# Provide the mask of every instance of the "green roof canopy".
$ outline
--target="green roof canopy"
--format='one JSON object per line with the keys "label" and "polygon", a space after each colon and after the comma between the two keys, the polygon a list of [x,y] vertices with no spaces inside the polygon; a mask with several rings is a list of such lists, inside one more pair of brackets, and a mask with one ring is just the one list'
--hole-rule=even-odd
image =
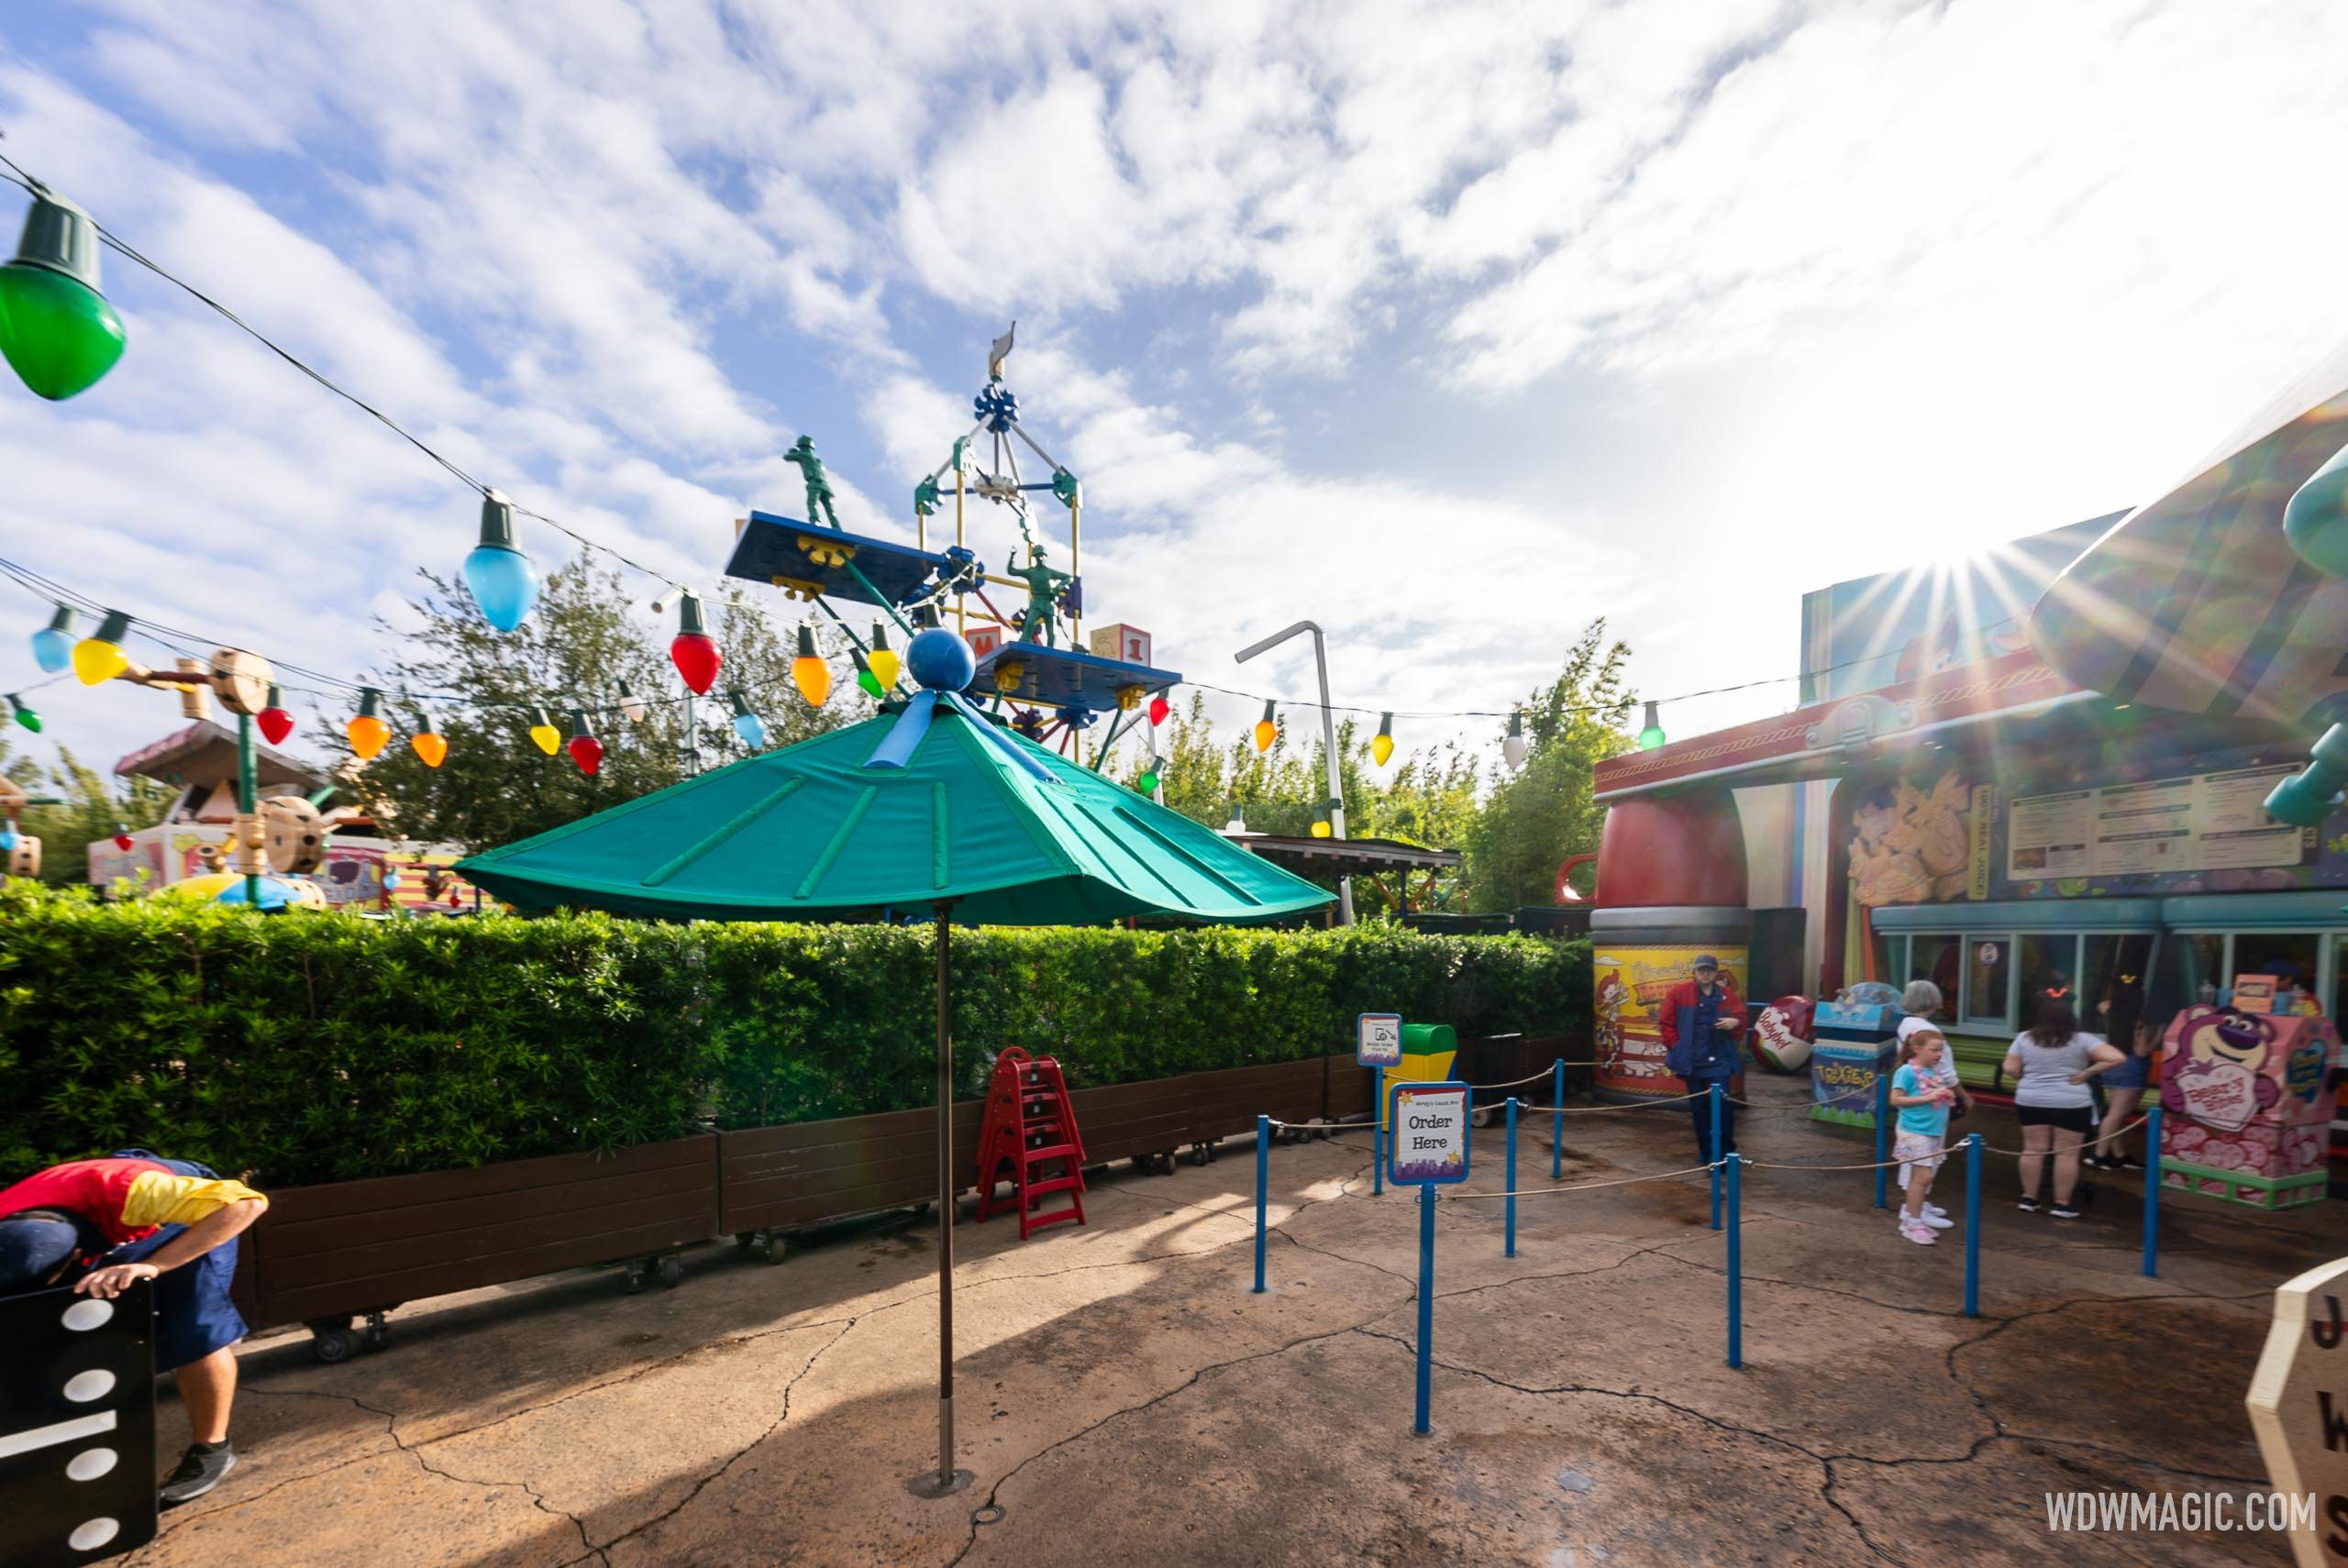
{"label": "green roof canopy", "polygon": [[1257,922],[1321,906],[1332,896],[1199,825],[991,722],[958,695],[922,691],[902,713],[881,716],[734,764],[556,830],[462,860],[459,872],[524,910],[573,904],[638,915],[731,920],[834,918],[894,909],[910,914],[950,900],[959,922],[1034,925],[1093,923],[1135,915],[1168,915],[1211,922]]}

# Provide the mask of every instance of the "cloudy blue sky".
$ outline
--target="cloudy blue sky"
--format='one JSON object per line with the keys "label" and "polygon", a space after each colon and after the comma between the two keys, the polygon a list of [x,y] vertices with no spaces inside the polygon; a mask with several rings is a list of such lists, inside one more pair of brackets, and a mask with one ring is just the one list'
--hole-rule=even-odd
{"label": "cloudy blue sky", "polygon": [[[1608,615],[1653,696],[1796,671],[1798,592],[2146,501],[2348,325],[2337,152],[2348,140],[2348,9],[2321,0],[1445,5],[460,4],[418,6],[103,0],[0,10],[0,146],[109,225],[504,489],[693,583],[714,578],[744,507],[799,510],[782,448],[805,431],[828,456],[851,527],[905,533],[911,485],[966,427],[988,337],[1019,318],[1011,379],[1033,431],[1084,477],[1091,610],[1155,630],[1162,663],[1224,684],[1304,692],[1301,657],[1233,669],[1234,647],[1302,615],[1328,625],[1339,698],[1402,709],[1501,708],[1543,678],[1584,621]],[[65,406],[0,388],[0,534],[8,555],[134,613],[354,675],[375,659],[414,568],[452,569],[471,545],[477,505],[431,463],[167,288],[108,259],[131,348],[110,379]],[[42,693],[50,738],[106,760],[168,726],[167,702],[65,684]],[[1789,705],[1787,685],[1667,711],[1682,734]],[[33,677],[23,635],[0,636],[0,691]],[[1002,559],[1011,530],[989,520],[980,553]]]}

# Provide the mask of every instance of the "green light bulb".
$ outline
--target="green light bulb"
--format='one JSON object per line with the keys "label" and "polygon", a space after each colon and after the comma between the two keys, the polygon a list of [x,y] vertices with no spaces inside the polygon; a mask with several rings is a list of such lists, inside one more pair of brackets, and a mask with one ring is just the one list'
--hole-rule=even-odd
{"label": "green light bulb", "polygon": [[99,289],[97,226],[80,208],[51,194],[37,194],[15,259],[0,270],[0,351],[29,389],[51,402],[72,397],[96,382],[115,365],[125,347],[124,326]]}

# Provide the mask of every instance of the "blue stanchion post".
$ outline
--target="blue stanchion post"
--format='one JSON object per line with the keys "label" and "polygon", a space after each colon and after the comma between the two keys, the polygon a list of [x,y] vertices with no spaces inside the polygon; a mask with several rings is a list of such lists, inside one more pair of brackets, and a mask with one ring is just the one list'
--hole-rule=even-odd
{"label": "blue stanchion post", "polygon": [[1518,1099],[1512,1095],[1506,1101],[1506,1139],[1507,1196],[1504,1202],[1504,1257],[1516,1257]]}
{"label": "blue stanchion post", "polygon": [[1259,1114],[1257,1119],[1255,1275],[1253,1293],[1266,1293],[1266,1265],[1267,1223],[1270,1120],[1268,1115]]}
{"label": "blue stanchion post", "polygon": [[1875,1207],[1881,1210],[1888,1207],[1888,1198],[1889,1171],[1887,1165],[1890,1120],[1889,1089],[1890,1075],[1878,1068],[1876,1073],[1874,1119]]}
{"label": "blue stanchion post", "polygon": [[1418,1293],[1415,1432],[1423,1436],[1431,1431],[1431,1334],[1433,1320],[1435,1207],[1437,1199],[1435,1187],[1432,1183],[1420,1185],[1420,1264]]}
{"label": "blue stanchion post", "polygon": [[1385,1161],[1385,1136],[1384,1122],[1387,1112],[1384,1087],[1385,1067],[1375,1067],[1375,1095],[1373,1110],[1373,1196],[1382,1196]]}
{"label": "blue stanchion post", "polygon": [[1966,1207],[1963,1315],[1969,1318],[1978,1318],[1978,1280],[1983,1143],[1981,1134],[1977,1132],[1966,1137]]}
{"label": "blue stanchion post", "polygon": [[1728,1208],[1727,1247],[1727,1365],[1733,1369],[1742,1367],[1741,1336],[1741,1154],[1728,1154],[1723,1161]]}
{"label": "blue stanchion post", "polygon": [[2150,1107],[2146,1125],[2146,1158],[2144,1162],[2144,1205],[2142,1272],[2144,1277],[2157,1277],[2157,1250],[2159,1199],[2162,1186],[2161,1172],[2162,1105],[2156,1095]]}
{"label": "blue stanchion post", "polygon": [[1552,1181],[1562,1179],[1562,1160],[1563,1154],[1565,1064],[1561,1058],[1554,1062],[1552,1079],[1552,1103],[1554,1108]]}
{"label": "blue stanchion post", "polygon": [[1710,1161],[1713,1165],[1711,1175],[1711,1228],[1716,1231],[1722,1230],[1723,1167],[1720,1163],[1722,1154],[1722,1122],[1724,1083],[1715,1078],[1709,1083]]}

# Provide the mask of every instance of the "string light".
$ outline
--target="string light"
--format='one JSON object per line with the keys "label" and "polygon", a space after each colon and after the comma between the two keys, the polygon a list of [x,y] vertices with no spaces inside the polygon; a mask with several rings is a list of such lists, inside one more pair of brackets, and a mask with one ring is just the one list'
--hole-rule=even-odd
{"label": "string light", "polygon": [[902,667],[900,657],[889,646],[885,624],[877,621],[873,624],[870,648],[865,663],[883,690],[897,684]]}
{"label": "string light", "polygon": [[58,402],[77,394],[100,380],[119,359],[127,340],[122,322],[101,291],[99,230],[83,209],[36,184],[16,257],[0,271],[0,350],[28,389],[46,399]]}
{"label": "string light", "polygon": [[1310,831],[1312,838],[1325,839],[1332,837],[1333,831],[1325,804],[1315,807],[1316,813]]}
{"label": "string light", "polygon": [[129,660],[119,644],[128,632],[130,618],[126,613],[107,609],[95,633],[73,645],[71,659],[77,679],[85,686],[96,686],[124,672]]}
{"label": "string light", "polygon": [[876,701],[884,700],[886,690],[870,666],[866,656],[861,651],[851,648],[851,656],[856,670],[856,682],[859,689]]}
{"label": "string light", "polygon": [[56,605],[51,620],[46,626],[33,634],[30,640],[36,663],[45,673],[61,673],[70,668],[72,648],[74,641],[72,633],[74,617],[73,610],[61,603]]}
{"label": "string light", "polygon": [[829,666],[816,650],[812,628],[803,624],[797,630],[797,652],[791,668],[791,677],[801,694],[811,706],[821,708],[830,694],[832,680]]}
{"label": "string light", "polygon": [[699,596],[688,591],[679,600],[680,628],[670,645],[671,658],[689,690],[697,695],[705,695],[714,682],[722,663],[722,655],[705,630]]}
{"label": "string light", "polygon": [[1278,735],[1275,701],[1268,700],[1265,704],[1264,714],[1253,728],[1254,742],[1259,754],[1269,750]]}
{"label": "string light", "polygon": [[346,735],[353,754],[361,761],[371,760],[381,752],[390,737],[390,728],[380,716],[381,695],[374,688],[361,688],[360,711],[347,722]]}
{"label": "string light", "polygon": [[502,493],[491,489],[484,493],[481,513],[479,542],[464,559],[462,569],[467,585],[485,620],[500,633],[511,633],[517,629],[534,608],[539,591],[539,577],[534,566],[515,546],[514,506]]}
{"label": "string light", "polygon": [[529,738],[545,755],[551,756],[560,748],[562,738],[544,707],[540,706],[532,710],[532,722],[527,731]]}
{"label": "string light", "polygon": [[39,714],[25,703],[19,695],[10,693],[7,698],[15,722],[21,727],[29,732],[39,734],[42,728],[42,722]]}
{"label": "string light", "polygon": [[573,709],[570,717],[571,734],[567,745],[569,755],[585,776],[593,777],[598,772],[604,755],[604,746],[593,733],[583,710]]}
{"label": "string light", "polygon": [[1381,713],[1379,731],[1370,743],[1370,750],[1375,764],[1382,768],[1390,759],[1395,747],[1391,734],[1392,714],[1388,712]]}
{"label": "string light", "polygon": [[1148,721],[1153,728],[1162,725],[1170,714],[1171,705],[1162,692],[1153,696],[1148,707]]}
{"label": "string light", "polygon": [[416,756],[429,768],[437,769],[441,766],[448,753],[448,743],[428,712],[418,710],[415,717],[415,727],[411,735],[411,747]]}
{"label": "string light", "polygon": [[647,716],[647,709],[644,701],[635,694],[627,681],[623,679],[618,684],[618,707],[623,716],[632,724],[641,723]]}
{"label": "string light", "polygon": [[1230,805],[1226,822],[1222,831],[1227,834],[1245,834],[1247,830],[1238,802],[1235,800]]}
{"label": "string light", "polygon": [[133,846],[134,841],[125,823],[118,821],[116,825],[112,840],[117,850],[127,852]]}
{"label": "string light", "polygon": [[1644,725],[1637,738],[1638,749],[1652,750],[1665,745],[1667,737],[1659,721],[1657,701],[1647,701],[1645,705]]}
{"label": "string light", "polygon": [[734,712],[733,727],[744,745],[754,751],[763,749],[767,743],[767,733],[763,721],[750,707],[744,692],[737,689],[729,693]]}
{"label": "string light", "polygon": [[270,745],[281,745],[296,726],[294,715],[284,708],[282,689],[272,681],[269,687],[266,706],[254,719]]}
{"label": "string light", "polygon": [[1527,755],[1528,744],[1523,733],[1522,710],[1512,713],[1509,729],[1502,744],[1503,759],[1512,771],[1521,769]]}

